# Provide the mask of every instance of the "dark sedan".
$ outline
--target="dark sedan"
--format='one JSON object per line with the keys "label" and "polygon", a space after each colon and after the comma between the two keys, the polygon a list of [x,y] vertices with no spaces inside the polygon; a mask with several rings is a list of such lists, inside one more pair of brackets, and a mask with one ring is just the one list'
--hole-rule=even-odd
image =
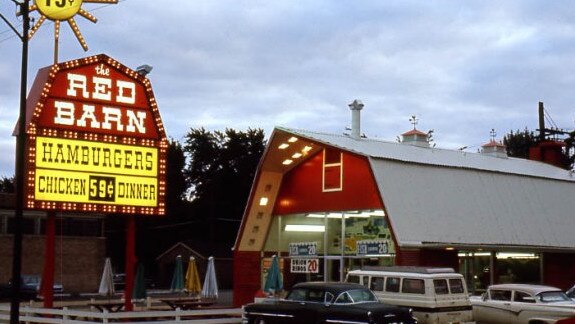
{"label": "dark sedan", "polygon": [[[22,279],[20,287],[20,299],[24,301],[31,300],[36,300],[38,299],[36,287],[28,285]],[[12,283],[11,281],[6,284],[0,284],[0,300],[10,300],[12,297]]]}
{"label": "dark sedan", "polygon": [[242,320],[242,324],[280,324],[297,323],[301,324],[328,323],[365,324],[401,323],[405,324],[418,323],[413,317],[410,309],[380,303],[375,296],[369,289],[362,285],[350,283],[339,283],[310,282],[296,284],[285,299],[269,302],[245,305]]}

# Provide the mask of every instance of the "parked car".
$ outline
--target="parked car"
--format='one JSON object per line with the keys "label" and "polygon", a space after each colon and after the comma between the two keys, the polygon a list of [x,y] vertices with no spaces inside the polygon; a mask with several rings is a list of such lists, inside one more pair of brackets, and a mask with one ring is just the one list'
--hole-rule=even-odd
{"label": "parked car", "polygon": [[309,282],[296,284],[284,299],[275,300],[271,302],[249,304],[244,307],[242,319],[242,324],[264,324],[275,323],[279,324],[300,323],[367,323],[371,324],[390,323],[402,323],[406,324],[417,323],[410,309],[386,304],[379,302],[374,294],[367,288],[358,284],[344,283]]}
{"label": "parked car", "polygon": [[[24,301],[33,300],[37,300],[38,296],[36,287],[29,285],[24,282],[23,278],[21,278],[20,293],[20,299]],[[11,279],[8,283],[4,284],[0,284],[0,300],[8,300],[12,298],[12,283]]]}
{"label": "parked car", "polygon": [[559,319],[575,318],[575,301],[571,300],[565,293],[558,288],[547,286],[523,284],[500,284],[490,286],[484,294],[480,297],[471,297],[474,319],[479,323],[512,323],[541,324],[556,323]]}
{"label": "parked car", "polygon": [[[34,291],[38,292],[40,291],[41,283],[41,277],[37,275],[22,275],[21,278],[22,278],[23,286],[25,286],[36,290]],[[63,285],[59,283],[54,283],[53,286],[53,293],[56,294],[62,294],[63,292]]]}
{"label": "parked car", "polygon": [[575,299],[575,284],[573,287],[566,291],[566,294],[569,298],[574,299]]}
{"label": "parked car", "polygon": [[114,290],[117,291],[121,291],[125,289],[125,275],[124,273],[120,273],[118,274],[113,274],[113,280]]}
{"label": "parked car", "polygon": [[429,324],[450,323],[472,322],[472,308],[463,276],[450,268],[415,267],[409,266],[392,266],[390,267],[365,267],[359,270],[352,270],[347,274],[346,281],[362,284],[371,289],[380,301],[389,304],[412,308],[419,323]]}
{"label": "parked car", "polygon": [[[122,291],[126,288],[125,287],[126,274],[124,273],[113,274],[113,280],[114,290],[117,291]],[[156,287],[155,283],[154,282],[151,278],[146,277],[144,280],[145,287],[148,289],[152,289]]]}

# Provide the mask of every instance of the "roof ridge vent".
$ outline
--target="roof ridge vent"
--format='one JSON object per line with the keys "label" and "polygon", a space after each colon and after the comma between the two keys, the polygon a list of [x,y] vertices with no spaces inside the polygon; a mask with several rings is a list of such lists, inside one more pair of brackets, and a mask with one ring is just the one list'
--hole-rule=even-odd
{"label": "roof ridge vent", "polygon": [[506,147],[504,144],[495,140],[496,134],[495,130],[493,128],[490,133],[491,138],[489,142],[481,146],[482,148],[481,153],[486,155],[490,155],[495,157],[504,158],[508,158]]}
{"label": "roof ridge vent", "polygon": [[418,120],[414,114],[409,120],[413,125],[413,129],[400,135],[402,136],[401,143],[406,144],[412,145],[420,147],[430,147],[429,142],[429,133],[425,133],[420,131],[416,129],[416,127]]}

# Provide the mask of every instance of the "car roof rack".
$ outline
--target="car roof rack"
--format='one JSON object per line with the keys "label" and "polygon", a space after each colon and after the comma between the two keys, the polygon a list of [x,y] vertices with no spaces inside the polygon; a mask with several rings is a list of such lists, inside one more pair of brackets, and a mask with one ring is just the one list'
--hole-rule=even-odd
{"label": "car roof rack", "polygon": [[455,273],[454,268],[442,267],[431,267],[409,266],[365,266],[361,268],[361,270],[372,271],[398,272],[418,273],[425,274],[450,273]]}

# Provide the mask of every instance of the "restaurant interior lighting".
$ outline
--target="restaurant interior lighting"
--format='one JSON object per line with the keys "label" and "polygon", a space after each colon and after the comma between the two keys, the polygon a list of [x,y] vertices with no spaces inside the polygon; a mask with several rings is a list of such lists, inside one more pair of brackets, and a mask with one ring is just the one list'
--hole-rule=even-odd
{"label": "restaurant interior lighting", "polygon": [[305,146],[302,150],[303,153],[309,153],[307,152],[311,151],[312,147],[310,146]]}
{"label": "restaurant interior lighting", "polygon": [[292,158],[296,159],[301,157],[302,155],[303,154],[298,152],[294,154],[293,153]]}
{"label": "restaurant interior lighting", "polygon": [[292,161],[294,160],[289,159],[287,159],[283,161],[282,164],[285,165],[289,165],[294,162]]}
{"label": "restaurant interior lighting", "polygon": [[293,143],[299,140],[298,139],[297,137],[290,137],[288,140],[289,143]]}
{"label": "restaurant interior lighting", "polygon": [[282,150],[287,148],[288,146],[289,148],[289,144],[285,143],[281,143],[278,147],[278,149],[282,149]]}
{"label": "restaurant interior lighting", "polygon": [[266,206],[268,202],[268,198],[266,197],[261,197],[259,203],[260,206]]}
{"label": "restaurant interior lighting", "polygon": [[[496,258],[499,259],[537,259],[538,257],[536,254],[532,253],[515,253],[503,252],[500,252],[496,253]],[[492,254],[489,252],[471,252],[464,253],[466,252],[462,252],[458,253],[459,258],[460,257],[488,257]]]}
{"label": "restaurant interior lighting", "polygon": [[496,258],[499,259],[536,259],[539,257],[532,253],[515,253],[503,252],[499,252],[497,253],[496,254]]}
{"label": "restaurant interior lighting", "polygon": [[316,225],[296,224],[286,224],[285,227],[285,231],[294,232],[325,232],[325,226],[323,225]]}
{"label": "restaurant interior lighting", "polygon": [[[341,218],[343,213],[346,219],[349,218],[368,218],[373,216],[376,217],[381,217],[385,216],[384,210],[367,210],[365,211],[357,211],[335,212],[327,213],[327,218]],[[311,218],[324,218],[326,214],[322,213],[310,213],[305,216]]]}

